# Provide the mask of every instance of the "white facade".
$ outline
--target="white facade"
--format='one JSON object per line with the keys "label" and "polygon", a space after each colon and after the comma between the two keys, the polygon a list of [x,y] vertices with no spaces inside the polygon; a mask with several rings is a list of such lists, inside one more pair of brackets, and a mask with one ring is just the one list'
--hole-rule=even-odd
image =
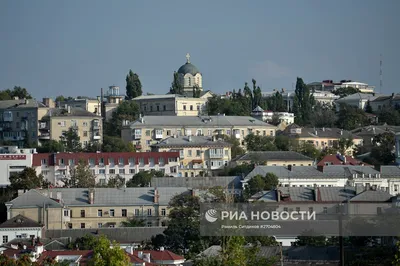
{"label": "white facade", "polygon": [[274,115],[277,115],[279,119],[280,122],[283,122],[287,124],[285,125],[289,125],[294,123],[294,113],[284,112],[275,112],[262,110],[262,109],[258,107],[252,111],[251,116],[255,117],[265,122],[271,122],[273,118]]}
{"label": "white facade", "polygon": [[182,83],[183,81],[183,87],[187,89],[188,88],[194,88],[192,87],[196,85],[200,88],[202,88],[202,75],[199,73],[193,76],[192,74],[188,73],[184,75],[183,78]]}
{"label": "white facade", "polygon": [[366,105],[368,101],[372,102],[374,100],[379,97],[377,95],[360,93],[355,93],[357,94],[350,95],[346,97],[339,99],[335,101],[336,111],[340,111],[341,105],[344,104],[363,110],[365,110]]}
{"label": "white facade", "polygon": [[359,82],[349,81],[351,82],[343,82],[343,83],[339,85],[335,85],[335,89],[341,88],[345,88],[352,87],[358,89],[362,93],[373,93],[375,88],[374,86],[369,86],[368,84]]}
{"label": "white facade", "polygon": [[23,171],[27,167],[32,167],[33,153],[37,153],[35,149],[20,149],[16,146],[7,146],[5,147],[0,147],[0,172],[2,173],[0,176],[0,187],[5,187],[11,184],[9,179],[12,174],[17,173]]}
{"label": "white facade", "polygon": [[0,238],[1,244],[4,244],[15,239],[31,239],[33,235],[35,239],[39,237],[42,238],[42,228],[38,227],[29,227],[27,228],[19,227],[17,228],[0,228]]}

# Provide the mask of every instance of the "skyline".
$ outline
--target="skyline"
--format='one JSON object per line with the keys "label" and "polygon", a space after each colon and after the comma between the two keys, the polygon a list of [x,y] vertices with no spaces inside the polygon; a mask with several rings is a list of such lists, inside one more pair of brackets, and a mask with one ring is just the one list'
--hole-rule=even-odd
{"label": "skyline", "polygon": [[200,5],[184,1],[165,2],[159,1],[142,2],[121,0],[113,3],[106,1],[73,1],[56,3],[48,0],[34,2],[23,0],[19,1],[4,1],[0,3],[0,32],[3,38],[0,44],[0,90],[20,86],[24,87],[36,98],[64,96],[98,96],[101,89],[116,84],[125,94],[125,78],[130,68],[138,74],[142,83],[144,93],[166,94],[169,90],[174,72],[186,62],[185,54],[190,53],[192,62],[203,74],[203,88],[219,93],[241,88],[254,77],[263,91],[284,88],[291,90],[297,76],[303,78],[306,83],[328,79],[336,80],[347,79],[367,83],[379,90],[380,55],[383,55],[383,93],[398,92],[396,71],[399,66],[400,56],[396,48],[400,46],[400,37],[396,26],[400,25],[400,19],[396,13],[400,6],[400,2],[395,0],[381,1],[365,0],[325,2],[315,0],[303,1],[253,1],[246,3],[239,1],[202,1]]}

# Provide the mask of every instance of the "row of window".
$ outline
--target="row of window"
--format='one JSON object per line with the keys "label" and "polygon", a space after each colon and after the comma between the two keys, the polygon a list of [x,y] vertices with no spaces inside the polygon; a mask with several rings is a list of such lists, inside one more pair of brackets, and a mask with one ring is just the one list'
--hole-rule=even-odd
{"label": "row of window", "polygon": [[[223,130],[225,129],[220,129],[214,130],[208,129],[207,131],[207,135],[212,137],[213,133],[215,133],[220,134],[244,136],[245,134],[245,130],[233,130],[233,131],[229,129]],[[181,129],[176,129],[178,130],[175,130],[177,136],[189,136],[193,135],[192,133],[192,129],[186,129],[182,131]],[[205,134],[203,129],[198,129],[193,132],[197,136],[201,136]],[[135,129],[133,134],[137,137],[141,137],[142,133],[142,129]],[[164,130],[160,129],[155,129],[154,131],[156,136],[161,135],[163,135]],[[267,130],[257,130],[254,132],[258,135],[262,134],[261,133],[261,131],[264,136],[267,136]],[[145,136],[149,137],[150,135],[151,137],[152,130],[145,130]],[[166,130],[166,136],[172,136],[172,130]],[[253,133],[253,129],[248,129],[246,134],[250,134]],[[272,136],[274,135],[274,131],[270,129],[269,135]]]}
{"label": "row of window", "polygon": [[[99,158],[98,161],[98,165],[99,167],[103,167],[105,165],[105,161],[107,161],[103,158]],[[123,158],[119,158],[118,161],[118,165],[121,166],[126,166],[125,162],[127,161]],[[60,158],[58,162],[60,166],[65,166],[67,161],[63,158]],[[136,164],[135,158],[129,158],[128,160],[128,164],[132,166]],[[157,159],[159,165],[164,165],[165,163],[165,158],[161,157]],[[89,158],[88,163],[90,166],[94,166],[96,161],[94,158]],[[108,162],[109,167],[114,167],[114,158],[110,158],[109,157]],[[74,166],[76,161],[74,160],[76,159],[70,159],[69,158],[67,166]],[[138,158],[137,164],[142,165],[146,164],[145,163],[144,158]],[[41,165],[47,165],[48,163],[48,159],[41,159]],[[150,165],[155,164],[155,158],[149,158],[149,163]],[[168,158],[168,162],[176,162],[176,158]]]}
{"label": "row of window", "polygon": [[[19,239],[27,239],[28,237],[28,236],[25,232],[24,234],[16,235],[16,238]],[[9,239],[8,235],[3,235],[2,238],[2,243],[4,244],[8,243]],[[32,239],[36,237],[35,235],[29,235],[29,238]]]}
{"label": "row of window", "polygon": [[[80,227],[81,229],[85,229],[86,228],[86,224],[84,223],[80,223]],[[102,223],[98,223],[97,226],[99,228],[103,228],[104,226],[104,224]],[[72,223],[68,223],[68,229],[73,229],[73,225]],[[115,228],[115,224],[108,224],[106,225],[110,228]],[[152,222],[147,222],[146,225],[148,227],[152,227]],[[166,226],[166,224],[167,223],[163,222],[162,221],[161,226]]]}
{"label": "row of window", "polygon": [[[103,213],[103,209],[98,209],[97,213],[97,217],[103,217],[103,215],[106,215],[110,217],[115,217],[115,209],[111,209],[108,211],[104,211]],[[134,209],[134,216],[145,216],[145,213],[143,209],[142,210],[137,208],[138,209]],[[121,216],[119,217],[126,217],[128,216],[128,212],[127,209],[122,209],[121,212]],[[72,210],[64,210],[64,216],[68,216],[72,217]],[[82,218],[86,217],[86,212],[85,210],[81,210],[80,213],[80,217]],[[163,208],[161,210],[161,216],[166,216],[166,210],[167,209]],[[148,216],[152,216],[152,209],[147,209],[146,214]]]}
{"label": "row of window", "polygon": [[[209,149],[209,155],[212,157],[219,157],[228,156],[229,154],[229,150],[219,149]],[[193,150],[190,149],[186,151],[186,155],[184,150],[179,150],[181,158],[188,157],[201,157],[202,150],[195,150],[195,155],[193,156]]]}
{"label": "row of window", "polygon": [[[71,123],[70,124],[72,127],[79,126],[79,124],[77,120],[71,120]],[[62,121],[58,122],[58,125],[62,127],[66,127],[67,121],[63,120],[65,121]],[[99,127],[100,125],[100,124],[99,120],[93,120],[93,126],[95,126]],[[83,123],[82,121],[82,126],[85,127],[86,127],[90,124],[86,121],[84,121]],[[45,124],[45,122],[44,121],[42,124],[41,122],[41,127],[43,123]]]}

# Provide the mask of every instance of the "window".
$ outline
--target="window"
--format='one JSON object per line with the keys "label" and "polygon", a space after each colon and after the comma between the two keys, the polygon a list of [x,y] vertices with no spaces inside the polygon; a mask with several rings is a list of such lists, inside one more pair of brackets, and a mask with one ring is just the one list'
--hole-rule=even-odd
{"label": "window", "polygon": [[190,105],[190,110],[193,111],[193,105]]}
{"label": "window", "polygon": [[85,210],[81,210],[80,215],[80,217],[85,217]]}
{"label": "window", "polygon": [[328,213],[328,211],[327,207],[323,207],[323,213],[326,214]]}
{"label": "window", "polygon": [[119,169],[119,174],[125,174],[125,169]]}
{"label": "window", "polygon": [[147,135],[145,136],[150,136],[151,131],[150,130],[146,130],[145,134]]}
{"label": "window", "polygon": [[131,174],[135,174],[135,169],[129,169],[129,173]]}
{"label": "window", "polygon": [[64,215],[65,217],[69,217],[69,210],[64,210]]}
{"label": "window", "polygon": [[161,211],[161,215],[164,216],[166,216],[166,210],[164,207]]}
{"label": "window", "polygon": [[288,212],[288,208],[286,207],[284,207],[283,211],[286,212]]}
{"label": "window", "polygon": [[147,209],[147,216],[152,216],[152,209]]}
{"label": "window", "polygon": [[147,222],[147,227],[152,227],[152,223],[151,222]]}
{"label": "window", "polygon": [[8,236],[7,235],[3,235],[3,244],[8,243]]}
{"label": "window", "polygon": [[140,210],[139,209],[135,209],[134,214],[135,216],[139,216],[140,214]]}
{"label": "window", "polygon": [[150,110],[152,113],[153,109],[153,106],[150,106]]}
{"label": "window", "polygon": [[81,223],[80,228],[83,229],[85,228],[85,223]]}
{"label": "window", "polygon": [[157,111],[160,111],[160,108],[158,104],[156,107]]}
{"label": "window", "polygon": [[166,105],[163,105],[163,110],[166,111]]}
{"label": "window", "polygon": [[72,223],[68,223],[68,229],[72,229],[73,227]]}
{"label": "window", "polygon": [[98,210],[98,215],[96,216],[101,217],[102,217],[103,213],[101,209]]}
{"label": "window", "polygon": [[186,105],[183,105],[183,110],[186,110]]}
{"label": "window", "polygon": [[196,150],[196,157],[200,157],[201,155],[201,150]]}
{"label": "window", "polygon": [[197,105],[197,109],[199,112],[200,108],[200,105]]}
{"label": "window", "polygon": [[170,136],[171,134],[171,130],[167,130],[166,133],[167,136]]}
{"label": "window", "polygon": [[84,131],[83,134],[84,137],[87,137],[88,135],[88,131]]}
{"label": "window", "polygon": [[192,133],[191,129],[186,129],[186,136],[191,136],[192,134]]}
{"label": "window", "polygon": [[105,169],[99,169],[99,174],[105,174]]}
{"label": "window", "polygon": [[102,223],[98,223],[98,228],[102,228],[103,224]]}
{"label": "window", "polygon": [[110,209],[110,217],[114,217],[115,215],[115,210],[114,209]]}
{"label": "window", "polygon": [[127,217],[127,209],[122,209],[122,217]]}
{"label": "window", "polygon": [[109,174],[115,174],[115,169],[109,169]]}
{"label": "window", "polygon": [[42,159],[41,161],[41,165],[46,165],[47,163],[46,159]]}
{"label": "window", "polygon": [[192,155],[192,150],[188,150],[188,157],[191,157]]}
{"label": "window", "polygon": [[[83,126],[86,127],[88,126],[88,122],[83,122]],[[96,109],[97,109],[97,108],[96,107]]]}

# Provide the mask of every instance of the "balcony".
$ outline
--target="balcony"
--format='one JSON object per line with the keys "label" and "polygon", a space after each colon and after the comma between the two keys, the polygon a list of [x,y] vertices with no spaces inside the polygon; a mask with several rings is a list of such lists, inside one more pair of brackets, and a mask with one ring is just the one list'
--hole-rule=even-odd
{"label": "balcony", "polygon": [[215,153],[209,152],[209,158],[220,158],[218,159],[224,158],[224,154],[223,152],[219,152]]}
{"label": "balcony", "polygon": [[43,133],[38,136],[39,140],[49,140],[50,138],[50,133]]}
{"label": "balcony", "polygon": [[161,129],[156,129],[154,133],[155,137],[155,139],[162,139],[163,137],[163,130]]}
{"label": "balcony", "polygon": [[141,134],[134,134],[133,137],[135,140],[140,139],[141,139]]}
{"label": "balcony", "polygon": [[93,138],[95,140],[100,140],[101,138],[101,136],[99,135],[94,135]]}

